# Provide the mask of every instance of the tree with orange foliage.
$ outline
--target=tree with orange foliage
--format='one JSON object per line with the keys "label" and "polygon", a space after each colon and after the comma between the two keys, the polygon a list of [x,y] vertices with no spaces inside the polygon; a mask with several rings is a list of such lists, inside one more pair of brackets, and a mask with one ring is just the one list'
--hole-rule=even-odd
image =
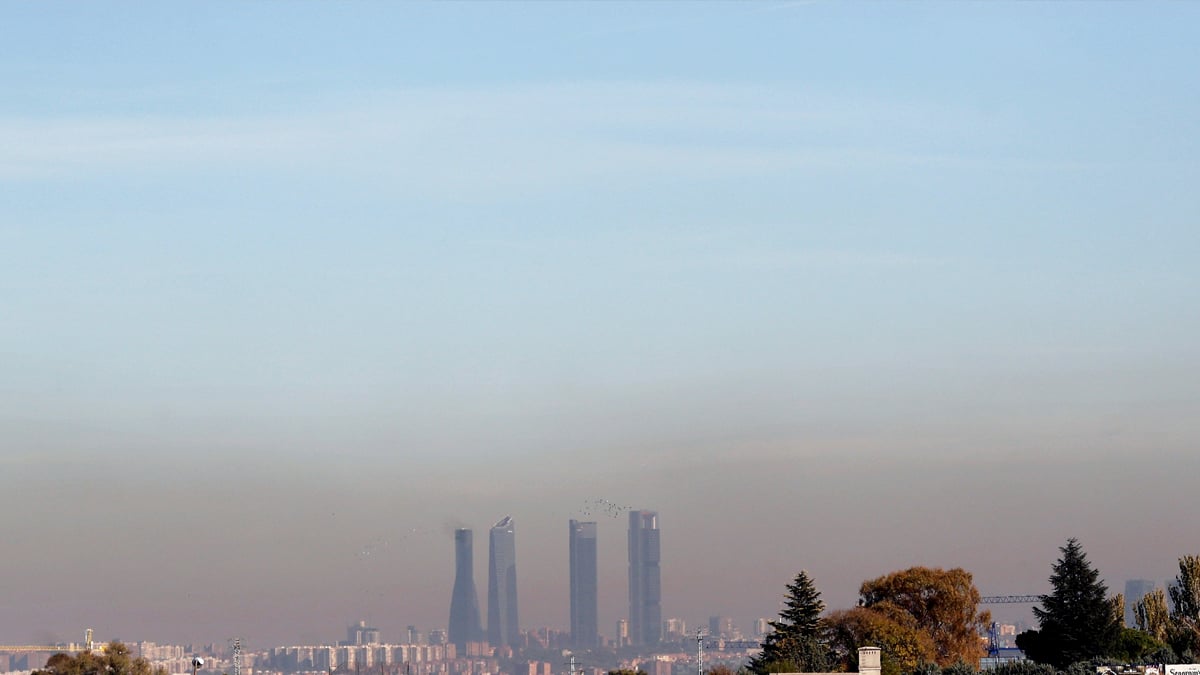
{"label": "tree with orange foliage", "polygon": [[920,665],[932,661],[935,655],[934,645],[928,634],[919,628],[911,617],[901,612],[894,612],[881,608],[858,607],[853,609],[832,612],[824,619],[826,639],[834,655],[838,669],[854,673],[858,668],[858,648],[865,646],[881,647],[882,675],[899,675],[912,672]]}
{"label": "tree with orange foliage", "polygon": [[903,623],[903,616],[911,617],[913,625],[928,635],[932,644],[934,661],[943,668],[962,661],[977,668],[984,653],[979,637],[991,622],[990,612],[977,610],[981,597],[973,582],[972,574],[960,568],[945,570],[939,568],[913,567],[864,582],[860,589],[861,606],[877,611]]}

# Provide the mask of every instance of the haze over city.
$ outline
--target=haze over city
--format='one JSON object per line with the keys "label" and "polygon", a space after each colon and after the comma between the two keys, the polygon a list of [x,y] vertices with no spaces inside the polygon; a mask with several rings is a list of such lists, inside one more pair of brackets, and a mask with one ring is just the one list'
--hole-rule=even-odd
{"label": "haze over city", "polygon": [[[1199,461],[1200,169],[1200,5],[1192,3],[340,3],[0,4],[0,506],[0,643],[74,640],[89,626],[103,639],[291,644],[335,639],[360,618],[396,638],[408,624],[445,628],[454,578],[454,528],[474,528],[476,581],[483,588],[488,526],[513,517],[522,628],[567,627],[567,521],[598,521],[600,632],[610,635],[627,610],[627,510],[659,512],[664,618],[774,617],[787,581],[806,568],[832,608],[853,606],[861,581],[912,565],[967,568],[984,595],[1042,593],[1060,545],[1076,536],[1114,591],[1128,578],[1169,579],[1179,555],[1200,553],[1194,494]],[[993,608],[998,618],[1027,618],[1024,608]]]}

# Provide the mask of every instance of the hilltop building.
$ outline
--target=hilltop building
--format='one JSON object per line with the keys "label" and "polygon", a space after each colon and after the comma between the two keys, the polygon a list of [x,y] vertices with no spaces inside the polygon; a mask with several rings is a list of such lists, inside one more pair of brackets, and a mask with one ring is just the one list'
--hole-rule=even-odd
{"label": "hilltop building", "polygon": [[[881,665],[881,650],[879,647],[867,646],[858,648],[858,669],[857,673],[845,673],[841,675],[881,675],[882,670]],[[805,675],[835,675],[831,673],[817,674],[812,672]],[[797,673],[782,673],[778,675],[801,675]]]}

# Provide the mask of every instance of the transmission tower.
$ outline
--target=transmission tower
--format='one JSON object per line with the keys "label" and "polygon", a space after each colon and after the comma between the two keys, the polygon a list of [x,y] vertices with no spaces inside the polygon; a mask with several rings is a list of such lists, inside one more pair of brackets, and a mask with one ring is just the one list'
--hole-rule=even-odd
{"label": "transmission tower", "polygon": [[233,675],[242,675],[242,646],[240,638],[234,638],[232,651]]}

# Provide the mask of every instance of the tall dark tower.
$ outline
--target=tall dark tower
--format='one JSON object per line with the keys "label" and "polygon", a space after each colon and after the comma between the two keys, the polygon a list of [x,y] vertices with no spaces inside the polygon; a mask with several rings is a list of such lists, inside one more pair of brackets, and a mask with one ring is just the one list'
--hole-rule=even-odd
{"label": "tall dark tower", "polygon": [[455,534],[455,549],[456,569],[450,609],[448,637],[448,641],[456,645],[460,654],[465,654],[465,643],[482,641],[483,635],[476,590],[473,578],[473,532],[469,529],[456,529]]}
{"label": "tall dark tower", "polygon": [[631,511],[629,526],[629,618],[631,642],[636,645],[654,645],[661,641],[661,589],[660,562],[660,538],[656,511]]}
{"label": "tall dark tower", "polygon": [[597,554],[597,531],[595,522],[583,522],[569,520],[570,572],[570,623],[572,644],[578,648],[591,648],[598,645],[598,577]]}
{"label": "tall dark tower", "polygon": [[488,597],[488,641],[494,647],[507,645],[515,647],[520,645],[517,596],[517,585],[515,561],[515,536],[513,522],[510,516],[506,516],[491,528],[489,536]]}
{"label": "tall dark tower", "polygon": [[1155,582],[1151,580],[1141,579],[1130,579],[1125,582],[1124,598],[1125,602],[1124,613],[1125,626],[1131,628],[1136,627],[1135,611],[1134,610],[1135,606],[1143,599],[1145,595],[1154,591],[1156,586]]}

